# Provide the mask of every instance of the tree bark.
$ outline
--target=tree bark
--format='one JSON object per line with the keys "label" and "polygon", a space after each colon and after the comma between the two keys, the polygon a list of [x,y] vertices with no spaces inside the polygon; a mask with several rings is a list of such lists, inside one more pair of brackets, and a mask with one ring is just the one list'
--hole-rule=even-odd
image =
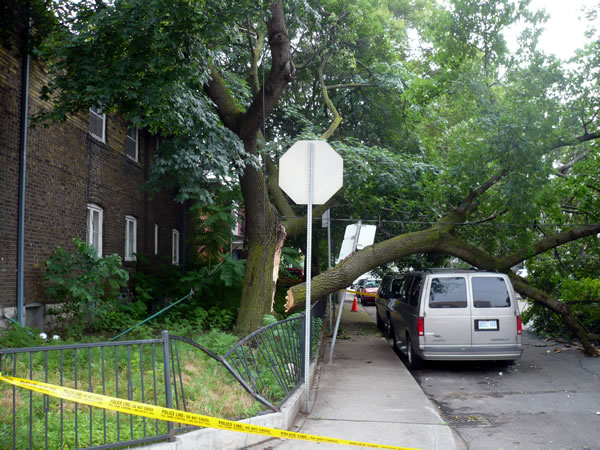
{"label": "tree bark", "polygon": [[[285,228],[280,224],[277,211],[269,199],[267,187],[262,170],[248,165],[240,179],[240,184],[245,207],[246,227],[246,241],[249,246],[239,310],[236,322],[236,334],[243,337],[262,326],[264,314],[271,312],[272,308],[281,255],[286,235]],[[257,137],[266,116],[271,112],[279,97],[295,76],[295,68],[292,59],[282,2],[277,0],[271,4],[271,16],[267,23],[268,40],[272,57],[270,73],[264,86],[256,92],[252,103],[246,112],[242,113],[238,107],[234,108],[231,95],[225,88],[221,78],[215,74],[206,90],[217,106],[217,109],[225,125],[238,134],[242,140],[247,153],[258,156]],[[253,57],[256,57],[256,50],[250,42]],[[257,74],[251,74],[257,88]],[[257,64],[252,64],[252,70],[258,70]]]}

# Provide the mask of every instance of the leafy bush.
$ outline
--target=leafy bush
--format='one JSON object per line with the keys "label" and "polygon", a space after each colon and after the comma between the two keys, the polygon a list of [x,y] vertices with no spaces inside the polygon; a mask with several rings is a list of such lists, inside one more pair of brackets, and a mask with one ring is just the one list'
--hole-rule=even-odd
{"label": "leafy bush", "polygon": [[45,278],[47,282],[46,292],[54,302],[61,303],[61,307],[49,312],[67,319],[69,323],[61,322],[65,329],[78,336],[86,329],[92,330],[105,329],[109,327],[119,328],[125,324],[123,320],[130,317],[122,308],[139,311],[143,309],[142,304],[125,306],[120,299],[120,289],[126,285],[129,278],[128,272],[123,269],[120,257],[115,254],[99,258],[95,249],[76,237],[72,242],[78,252],[71,254],[61,247],[57,247],[56,251],[46,262],[46,269]]}
{"label": "leafy bush", "polygon": [[11,324],[7,329],[0,329],[0,347],[13,348],[36,346],[40,344],[40,338],[38,336],[39,331],[30,329],[29,328],[18,325]]}

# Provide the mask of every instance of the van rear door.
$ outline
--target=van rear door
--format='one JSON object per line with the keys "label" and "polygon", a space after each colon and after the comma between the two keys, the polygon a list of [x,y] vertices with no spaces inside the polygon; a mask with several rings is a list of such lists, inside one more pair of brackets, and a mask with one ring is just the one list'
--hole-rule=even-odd
{"label": "van rear door", "polygon": [[489,274],[475,274],[470,276],[472,289],[472,340],[473,346],[484,347],[490,347],[506,345],[513,345],[517,343],[517,323],[518,307],[515,303],[514,297],[510,295],[511,289],[507,284],[507,280],[503,275]]}
{"label": "van rear door", "polygon": [[[425,290],[429,297],[421,299],[425,304],[425,312],[424,325],[425,333],[424,340],[426,348],[430,350],[437,346],[443,347],[447,346],[462,347],[471,346],[471,315],[468,303],[467,284],[467,278],[463,275],[452,274],[448,276],[442,275],[436,275],[429,278],[429,289]],[[451,349],[439,348],[443,351]]]}

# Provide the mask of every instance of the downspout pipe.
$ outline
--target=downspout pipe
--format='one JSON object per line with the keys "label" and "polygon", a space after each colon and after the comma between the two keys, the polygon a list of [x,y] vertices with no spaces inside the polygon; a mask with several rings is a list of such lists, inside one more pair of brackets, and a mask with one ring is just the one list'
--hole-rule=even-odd
{"label": "downspout pipe", "polygon": [[17,237],[17,320],[23,326],[25,326],[24,275],[24,247],[25,227],[26,172],[28,133],[29,87],[30,61],[29,48],[30,19],[26,18],[27,23],[24,35],[22,65],[21,108],[20,147],[19,172],[18,224]]}

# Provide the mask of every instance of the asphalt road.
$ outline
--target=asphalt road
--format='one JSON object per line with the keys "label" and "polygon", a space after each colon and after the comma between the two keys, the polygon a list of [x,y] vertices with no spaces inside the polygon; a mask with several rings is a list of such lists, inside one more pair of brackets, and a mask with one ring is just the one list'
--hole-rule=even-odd
{"label": "asphalt road", "polygon": [[[428,363],[427,368],[411,372],[428,397],[439,407],[440,411],[469,449],[600,449],[600,358],[586,357],[577,346],[539,339],[526,331],[523,338],[525,355],[510,367],[489,362],[473,363],[452,363],[446,362]],[[374,318],[374,307],[366,306],[365,310]]]}

